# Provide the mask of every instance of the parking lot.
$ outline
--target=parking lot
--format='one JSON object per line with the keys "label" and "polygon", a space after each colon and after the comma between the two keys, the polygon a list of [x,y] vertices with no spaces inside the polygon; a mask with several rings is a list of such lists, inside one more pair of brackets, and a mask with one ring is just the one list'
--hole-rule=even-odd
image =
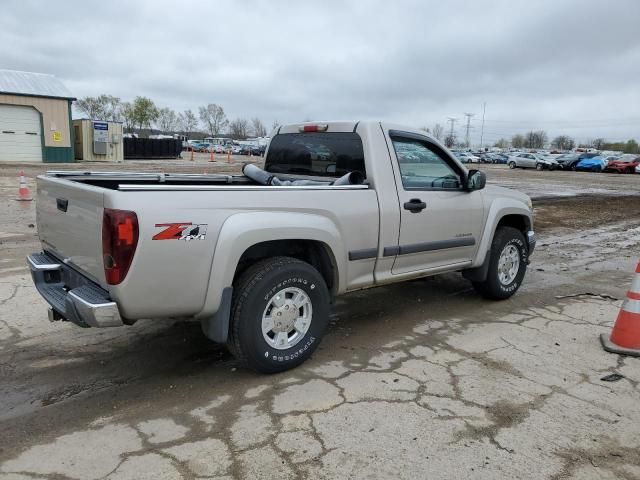
{"label": "parking lot", "polygon": [[[47,322],[46,305],[34,289],[23,257],[38,250],[34,202],[16,202],[18,166],[2,165],[0,177],[0,480],[36,478],[66,479],[281,478],[423,478],[640,479],[640,359],[604,353],[597,336],[610,331],[640,255],[640,176],[508,169],[505,165],[481,165],[490,183],[521,190],[533,197],[539,241],[521,291],[509,300],[495,303],[481,299],[458,273],[352,293],[335,301],[330,329],[312,360],[295,370],[271,376],[259,375],[238,367],[228,351],[204,339],[198,323],[140,321],[131,327],[97,330]],[[130,162],[124,165],[96,164],[87,168],[195,172],[237,172],[247,157],[220,158],[198,153],[193,160]],[[33,177],[47,169],[43,165],[23,168],[33,190]],[[601,380],[613,372],[623,376],[616,382]]]}

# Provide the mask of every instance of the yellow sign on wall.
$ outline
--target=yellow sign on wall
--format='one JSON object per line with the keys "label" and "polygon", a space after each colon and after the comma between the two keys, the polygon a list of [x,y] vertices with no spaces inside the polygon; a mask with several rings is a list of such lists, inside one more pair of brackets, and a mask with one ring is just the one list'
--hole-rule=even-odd
{"label": "yellow sign on wall", "polygon": [[59,131],[54,131],[52,134],[53,141],[56,142],[61,142],[62,140],[62,133]]}

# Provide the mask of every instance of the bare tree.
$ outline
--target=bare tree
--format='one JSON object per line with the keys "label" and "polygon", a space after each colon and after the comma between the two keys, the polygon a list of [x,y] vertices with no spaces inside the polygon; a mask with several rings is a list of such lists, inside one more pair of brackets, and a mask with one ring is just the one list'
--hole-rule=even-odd
{"label": "bare tree", "polygon": [[108,121],[122,121],[122,117],[121,113],[122,103],[120,98],[110,95],[102,95],[99,97],[104,103],[104,119]]}
{"label": "bare tree", "polygon": [[229,124],[230,133],[232,137],[237,138],[243,139],[247,137],[249,128],[249,122],[245,119],[238,118],[234,120]]}
{"label": "bare tree", "polygon": [[575,145],[575,141],[571,137],[564,135],[559,135],[552,140],[551,145],[555,148],[562,150],[569,150],[573,149]]}
{"label": "bare tree", "polygon": [[229,124],[223,108],[215,104],[209,104],[205,107],[199,107],[199,115],[200,119],[209,133],[212,137],[218,137]]}
{"label": "bare tree", "polygon": [[505,149],[509,147],[509,142],[507,139],[503,138],[502,138],[495,142],[494,146],[498,148]]}
{"label": "bare tree", "polygon": [[277,119],[273,121],[272,126],[272,131],[276,129],[280,126],[280,124]]}
{"label": "bare tree", "polygon": [[111,121],[120,121],[121,117],[121,103],[120,98],[110,95],[102,94],[97,97],[85,97],[78,100],[75,104],[76,108],[92,119]]}
{"label": "bare tree", "polygon": [[176,112],[166,106],[158,111],[158,117],[157,124],[159,129],[163,132],[173,132],[177,129],[178,119]]}
{"label": "bare tree", "polygon": [[444,135],[444,126],[438,123],[436,123],[433,128],[432,131],[433,136],[438,140],[442,140],[442,139]]}
{"label": "bare tree", "polygon": [[448,148],[452,148],[456,143],[456,137],[455,133],[451,133],[447,135],[444,140],[445,144]]}
{"label": "bare tree", "polygon": [[419,128],[421,129],[419,130],[421,130],[427,133],[430,133],[430,129],[428,127],[424,126]]}
{"label": "bare tree", "polygon": [[511,142],[512,147],[518,149],[523,148],[525,145],[525,140],[524,136],[520,134],[517,134],[512,137]]}
{"label": "bare tree", "polygon": [[602,138],[596,138],[591,141],[591,145],[594,146],[592,147],[598,150],[601,150],[603,145],[605,144],[605,140]]}
{"label": "bare tree", "polygon": [[196,115],[189,109],[178,115],[178,123],[179,127],[184,134],[188,137],[190,137],[191,133],[194,132],[198,125],[198,121]]}
{"label": "bare tree", "polygon": [[254,136],[259,137],[265,137],[267,134],[266,128],[260,119],[256,117],[254,117],[251,122],[251,128]]}
{"label": "bare tree", "polygon": [[88,118],[93,119],[103,119],[105,110],[105,105],[100,99],[100,97],[91,97],[87,96],[80,99],[75,102],[75,107],[88,117]]}
{"label": "bare tree", "polygon": [[548,140],[548,137],[545,131],[541,130],[536,131],[531,131],[527,132],[524,136],[524,147],[532,149],[539,149],[544,147]]}

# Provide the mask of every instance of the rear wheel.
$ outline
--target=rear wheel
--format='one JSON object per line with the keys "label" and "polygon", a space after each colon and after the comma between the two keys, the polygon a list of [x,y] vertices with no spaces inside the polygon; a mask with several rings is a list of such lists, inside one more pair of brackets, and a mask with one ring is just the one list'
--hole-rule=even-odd
{"label": "rear wheel", "polygon": [[307,263],[288,257],[275,257],[260,261],[243,273],[235,283],[231,317],[231,325],[228,343],[229,348],[240,361],[250,368],[263,373],[276,373],[296,367],[310,357],[320,342],[328,323],[330,296],[324,279],[316,269]]}
{"label": "rear wheel", "polygon": [[510,169],[515,169],[516,167],[516,163],[514,161],[510,161],[508,165]]}
{"label": "rear wheel", "polygon": [[523,234],[518,230],[512,227],[499,227],[496,231],[491,247],[487,277],[483,282],[473,282],[474,289],[487,299],[505,299],[511,297],[519,288],[526,272],[528,257],[528,249]]}
{"label": "rear wheel", "polygon": [[544,167],[543,164],[539,163],[537,164],[536,165],[536,170],[541,171],[545,168]]}

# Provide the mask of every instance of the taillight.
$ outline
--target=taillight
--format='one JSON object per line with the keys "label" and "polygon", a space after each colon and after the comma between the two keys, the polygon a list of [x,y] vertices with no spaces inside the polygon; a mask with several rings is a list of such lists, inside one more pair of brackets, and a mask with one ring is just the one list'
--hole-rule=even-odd
{"label": "taillight", "polygon": [[126,276],[134,256],[138,240],[139,232],[137,216],[135,212],[122,210],[110,209],[104,209],[102,229],[103,264],[107,283],[111,285],[116,285],[122,282]]}
{"label": "taillight", "polygon": [[299,127],[299,131],[302,132],[323,132],[327,130],[328,128],[328,124],[308,124],[306,125],[302,125]]}

